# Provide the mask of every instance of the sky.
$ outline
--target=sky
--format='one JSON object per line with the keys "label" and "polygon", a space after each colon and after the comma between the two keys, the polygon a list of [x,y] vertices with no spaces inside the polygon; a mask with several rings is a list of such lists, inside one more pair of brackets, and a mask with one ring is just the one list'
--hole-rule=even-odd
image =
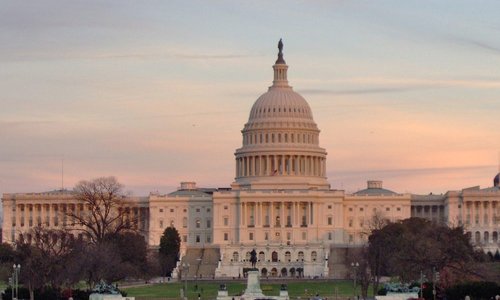
{"label": "sky", "polygon": [[228,187],[234,179],[234,152],[242,143],[241,132],[254,102],[271,85],[278,40],[283,37],[285,60],[289,66],[288,78],[294,89],[306,98],[320,130],[320,146],[327,149],[327,175],[332,188],[353,192],[366,187],[366,180],[384,180],[384,187],[402,193],[442,193],[478,185],[488,188],[499,168],[500,132],[500,1],[437,1],[140,1],[12,1],[0,0],[0,193],[40,192],[63,188],[71,189],[79,180],[115,175],[129,193],[140,196],[154,192],[167,193],[175,190],[181,181],[194,181],[202,187]]}

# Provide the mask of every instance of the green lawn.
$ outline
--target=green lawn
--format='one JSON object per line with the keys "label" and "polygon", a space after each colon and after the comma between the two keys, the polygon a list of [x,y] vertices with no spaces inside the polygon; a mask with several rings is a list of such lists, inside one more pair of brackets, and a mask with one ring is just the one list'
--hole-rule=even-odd
{"label": "green lawn", "polygon": [[[292,282],[288,283],[289,297],[294,298],[300,297],[305,298],[317,294],[333,299],[337,290],[339,296],[353,296],[353,285],[352,281],[304,281],[302,282]],[[135,297],[138,299],[145,299],[164,298],[179,299],[183,283],[176,283],[171,283],[157,284],[137,287],[123,288],[129,296]],[[216,299],[218,288],[221,282],[213,282],[200,282],[196,284],[193,282],[188,282],[188,298],[196,300],[199,292],[203,299]],[[246,287],[246,283],[240,282],[227,282],[226,284],[230,296],[237,295],[243,292]],[[265,295],[279,295],[280,283],[271,283],[261,282],[261,287]]]}

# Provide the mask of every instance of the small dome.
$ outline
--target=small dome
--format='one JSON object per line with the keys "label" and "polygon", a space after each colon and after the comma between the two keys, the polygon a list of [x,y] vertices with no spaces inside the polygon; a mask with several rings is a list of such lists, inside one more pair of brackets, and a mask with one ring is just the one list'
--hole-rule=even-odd
{"label": "small dome", "polygon": [[499,187],[500,185],[500,173],[498,173],[494,178],[493,183],[494,181],[494,185],[495,187]]}
{"label": "small dome", "polygon": [[371,180],[367,181],[367,188],[356,192],[355,191],[354,195],[361,196],[389,196],[396,195],[398,194],[394,192],[383,188],[383,182],[379,180]]}

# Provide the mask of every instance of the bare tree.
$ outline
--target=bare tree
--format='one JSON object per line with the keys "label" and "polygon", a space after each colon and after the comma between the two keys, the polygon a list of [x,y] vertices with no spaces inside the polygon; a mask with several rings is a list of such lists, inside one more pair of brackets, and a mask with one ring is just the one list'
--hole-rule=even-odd
{"label": "bare tree", "polygon": [[348,268],[350,265],[350,274],[352,279],[356,279],[356,283],[360,286],[362,299],[366,299],[368,294],[368,289],[370,284],[373,280],[372,275],[370,270],[370,266],[368,256],[368,248],[366,245],[360,248],[349,248],[347,255],[347,260]]}
{"label": "bare tree", "polygon": [[71,285],[77,281],[71,282],[66,275],[65,268],[72,252],[74,242],[65,231],[61,230],[36,227],[28,231],[31,238],[28,244],[25,240],[18,240],[16,247],[16,253],[23,266],[23,272],[21,272],[21,278],[28,289],[30,293],[30,299],[34,299],[34,291],[49,286],[53,288],[58,288],[64,285]]}
{"label": "bare tree", "polygon": [[368,237],[368,247],[365,251],[368,263],[370,277],[372,281],[373,294],[376,295],[380,282],[381,277],[384,272],[385,262],[383,255],[384,251],[386,251],[386,247],[390,247],[390,245],[385,243],[385,241],[380,241],[380,239],[375,239],[372,237],[374,233],[380,232],[384,227],[391,223],[389,219],[385,215],[382,211],[376,210],[372,216],[372,217],[368,223],[368,229],[366,233]]}
{"label": "bare tree", "polygon": [[100,243],[110,236],[114,236],[122,232],[135,230],[137,222],[137,217],[132,217],[130,213],[130,206],[125,206],[125,196],[123,192],[123,186],[119,183],[115,177],[101,177],[89,181],[85,180],[79,182],[74,189],[74,195],[83,209],[73,210],[67,211],[66,214],[75,225],[74,230],[83,231],[92,243]]}

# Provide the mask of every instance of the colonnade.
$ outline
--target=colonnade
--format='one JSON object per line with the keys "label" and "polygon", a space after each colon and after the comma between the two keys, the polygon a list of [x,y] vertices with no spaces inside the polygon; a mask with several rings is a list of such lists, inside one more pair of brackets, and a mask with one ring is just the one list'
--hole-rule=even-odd
{"label": "colonnade", "polygon": [[313,202],[306,202],[302,201],[298,202],[282,201],[280,202],[276,201],[262,202],[242,202],[240,206],[240,226],[255,227],[272,227],[276,228],[281,227],[307,227],[314,224],[314,213],[315,206]]}
{"label": "colonnade", "polygon": [[463,221],[469,231],[471,241],[478,245],[483,244],[487,246],[490,244],[497,244],[499,241],[499,233],[494,226],[499,223],[498,216],[498,201],[487,201],[483,200],[479,201],[473,200],[465,200],[463,206]]}
{"label": "colonnade", "polygon": [[317,176],[322,177],[326,176],[326,158],[320,156],[298,155],[258,155],[256,156],[241,156],[236,158],[236,177],[259,176],[291,175],[302,176]]}
{"label": "colonnade", "polygon": [[498,201],[465,201],[464,206],[464,223],[468,225],[475,225],[486,226],[496,224],[498,223],[498,216],[497,212],[498,206]]}
{"label": "colonnade", "polygon": [[[38,226],[53,227],[63,227],[73,225],[71,217],[67,215],[74,212],[78,215],[84,214],[90,210],[89,206],[82,203],[42,203],[40,204],[16,204],[12,211],[12,227],[18,228],[23,227],[29,228]],[[140,225],[141,229],[146,229],[147,220],[148,216],[146,207],[136,207],[124,206],[126,217],[131,220],[137,220],[137,225]]]}
{"label": "colonnade", "polygon": [[429,220],[433,220],[442,222],[446,221],[445,218],[445,210],[444,205],[434,204],[429,204],[427,205],[412,205],[411,208],[411,216],[413,217],[417,217],[424,218]]}

